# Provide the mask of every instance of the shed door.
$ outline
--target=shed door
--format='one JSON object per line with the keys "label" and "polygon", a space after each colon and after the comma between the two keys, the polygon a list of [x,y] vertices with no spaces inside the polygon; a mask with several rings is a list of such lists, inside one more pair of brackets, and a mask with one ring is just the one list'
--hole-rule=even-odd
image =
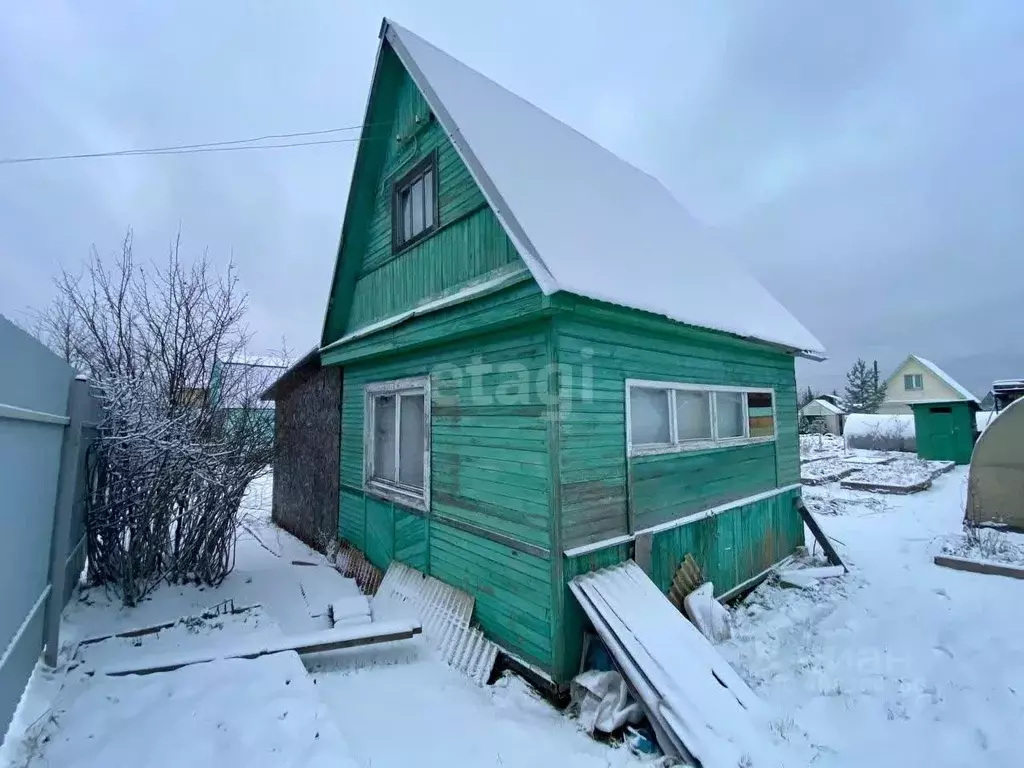
{"label": "shed door", "polygon": [[931,407],[929,416],[933,458],[939,460],[954,460],[956,456],[953,415],[950,407]]}

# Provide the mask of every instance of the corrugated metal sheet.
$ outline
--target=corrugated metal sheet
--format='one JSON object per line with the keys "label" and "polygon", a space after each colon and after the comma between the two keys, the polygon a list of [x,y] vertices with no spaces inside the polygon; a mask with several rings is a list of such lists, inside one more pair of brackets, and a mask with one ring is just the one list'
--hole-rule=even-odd
{"label": "corrugated metal sheet", "polygon": [[361,592],[365,595],[374,595],[378,590],[384,574],[364,557],[362,552],[342,541],[336,560],[336,568],[347,578],[351,578],[355,580]]}
{"label": "corrugated metal sheet", "polygon": [[387,611],[397,604],[406,604],[416,612],[422,623],[424,635],[446,663],[464,674],[479,685],[486,684],[496,660],[498,647],[487,639],[479,629],[470,625],[475,601],[469,594],[395,561],[388,569],[374,599],[374,610]]}
{"label": "corrugated metal sheet", "polygon": [[769,766],[778,764],[767,730],[767,718],[758,699],[708,641],[686,620],[636,564],[632,561],[576,577],[569,586],[646,710],[666,754],[694,758],[705,768],[733,768],[737,765]]}

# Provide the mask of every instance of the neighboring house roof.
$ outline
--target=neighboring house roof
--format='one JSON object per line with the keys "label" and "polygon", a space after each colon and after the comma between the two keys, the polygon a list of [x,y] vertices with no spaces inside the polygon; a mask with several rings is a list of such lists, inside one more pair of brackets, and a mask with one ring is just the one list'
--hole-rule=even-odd
{"label": "neighboring house roof", "polygon": [[267,387],[286,368],[280,358],[243,356],[237,355],[228,360],[216,360],[214,364],[214,372],[211,384],[211,397],[221,407],[242,407],[249,396],[264,392]]}
{"label": "neighboring house roof", "polygon": [[820,406],[825,410],[833,414],[840,415],[845,413],[843,409],[822,398],[816,398],[803,406],[801,410],[812,404],[816,404]]}
{"label": "neighboring house roof", "polygon": [[320,368],[319,346],[315,346],[308,352],[283,371],[279,377],[260,395],[260,399],[264,401],[275,400],[289,389],[291,381],[302,371],[314,371]]}
{"label": "neighboring house roof", "polygon": [[396,53],[447,134],[544,294],[561,291],[657,314],[684,323],[772,343],[820,358],[824,346],[728,254],[712,230],[697,223],[658,180],[624,161],[581,134],[386,18],[380,34]]}
{"label": "neighboring house roof", "polygon": [[948,374],[931,361],[917,355],[911,354],[900,364],[886,382],[887,385],[892,382],[910,360],[915,360],[921,365],[932,373],[965,399],[980,404],[978,398],[954,379]]}

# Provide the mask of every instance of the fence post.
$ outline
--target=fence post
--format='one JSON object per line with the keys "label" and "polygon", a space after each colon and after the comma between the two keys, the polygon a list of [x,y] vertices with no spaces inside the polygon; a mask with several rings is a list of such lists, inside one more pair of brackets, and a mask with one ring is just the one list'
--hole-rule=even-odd
{"label": "fence post", "polygon": [[70,544],[71,521],[76,500],[77,475],[80,465],[83,421],[89,410],[89,382],[82,376],[76,376],[69,386],[68,409],[69,423],[66,427],[63,438],[50,555],[50,591],[46,611],[44,638],[45,642],[44,663],[51,668],[56,666],[59,649],[59,633],[66,576],[66,567]]}

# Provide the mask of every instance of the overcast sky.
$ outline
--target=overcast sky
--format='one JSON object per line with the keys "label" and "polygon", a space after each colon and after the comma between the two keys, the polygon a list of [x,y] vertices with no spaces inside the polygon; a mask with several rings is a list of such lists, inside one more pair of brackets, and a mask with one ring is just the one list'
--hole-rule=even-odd
{"label": "overcast sky", "polygon": [[[16,157],[196,143],[352,125],[362,120],[382,18],[385,14],[656,176],[697,216],[727,231],[739,257],[828,348],[829,362],[798,365],[800,383],[842,390],[843,373],[858,355],[890,368],[911,352],[930,358],[981,396],[995,377],[1024,376],[1022,328],[1024,215],[1024,4],[1017,0],[861,0],[845,3],[810,0],[661,1],[525,0],[503,3],[402,1],[94,3],[33,0],[0,8],[0,157]],[[160,258],[180,224],[187,251],[209,250],[216,263],[235,258],[250,299],[257,352],[277,347],[283,334],[293,349],[309,348],[319,335],[353,160],[354,143],[279,150],[0,165],[0,313],[19,318],[27,307],[47,304],[57,266],[77,267],[93,243],[103,255],[113,252],[127,227],[135,228],[137,256]]]}

